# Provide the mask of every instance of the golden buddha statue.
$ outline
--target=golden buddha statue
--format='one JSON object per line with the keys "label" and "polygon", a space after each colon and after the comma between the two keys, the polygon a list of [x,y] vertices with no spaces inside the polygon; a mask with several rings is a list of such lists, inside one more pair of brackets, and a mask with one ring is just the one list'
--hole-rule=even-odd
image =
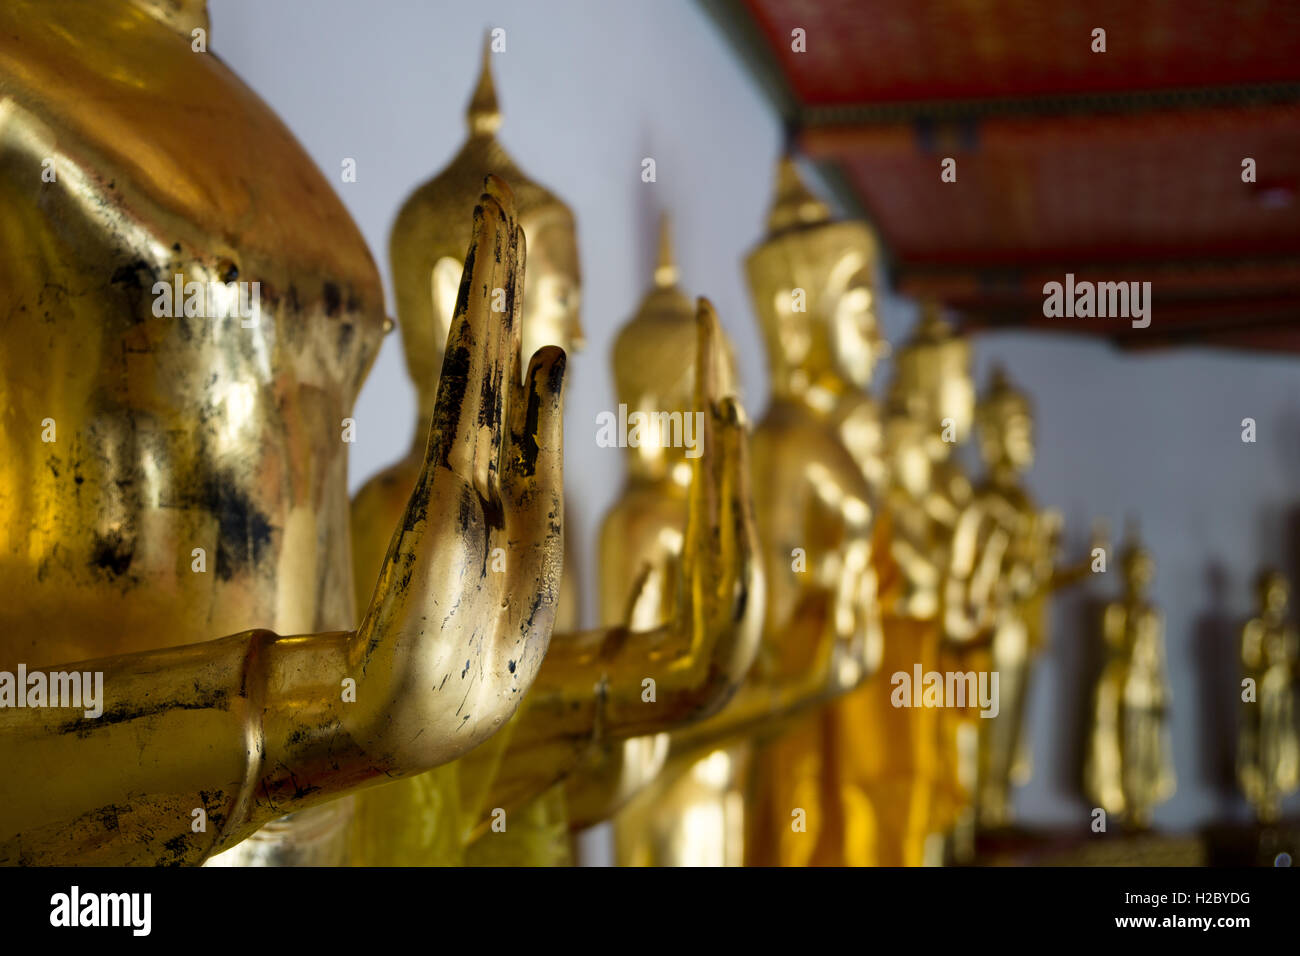
{"label": "golden buddha statue", "polygon": [[[946,670],[988,670],[985,655],[997,603],[989,572],[1001,558],[1003,543],[950,452],[968,437],[975,409],[969,345],[928,305],[912,338],[896,350],[893,376],[883,414],[865,395],[848,400],[841,418],[859,428],[843,431],[864,474],[885,487],[874,555],[884,633],[883,657],[875,677],[832,704],[783,743],[787,759],[773,762],[769,779],[789,781],[784,799],[769,799],[769,831],[782,839],[754,862],[827,865],[919,865],[943,860],[943,838],[969,805],[974,779],[974,734],[978,706],[936,708],[912,705],[912,693],[902,693],[903,680]],[[817,826],[804,833],[791,833],[787,818],[799,799],[816,807]],[[772,794],[781,785],[764,782]]]}
{"label": "golden buddha statue", "polygon": [[998,585],[1001,591],[996,624],[991,645],[992,667],[999,675],[1000,704],[996,716],[980,720],[978,779],[975,798],[978,825],[985,828],[1003,827],[1011,821],[1011,787],[1029,780],[1031,764],[1024,724],[1033,663],[1045,645],[1047,600],[1052,592],[1088,574],[1087,564],[1071,568],[1057,566],[1056,556],[1062,523],[1059,513],[1040,510],[1022,483],[1022,475],[1034,464],[1033,410],[1027,395],[1013,387],[1002,366],[994,369],[991,386],[976,410],[979,451],[986,469],[985,479],[976,492],[976,500],[1006,532],[1008,543]]}
{"label": "golden buddha statue", "polygon": [[[617,858],[623,863],[733,865],[747,859],[747,817],[757,811],[750,793],[752,736],[776,732],[790,716],[858,685],[879,660],[881,636],[871,560],[871,537],[876,506],[863,474],[838,434],[844,400],[864,384],[880,347],[870,288],[876,246],[862,223],[831,221],[827,208],[808,193],[789,157],[778,166],[776,197],[768,222],[769,234],[746,260],[751,290],[764,335],[772,381],[772,403],[752,437],[754,496],[768,589],[763,645],[754,671],[729,705],[711,719],[674,731],[669,741],[667,766],[653,784],[634,798],[616,820]],[[638,605],[616,573],[604,604],[611,614]],[[640,381],[629,368],[630,390]]]}
{"label": "golden buddha statue", "polygon": [[[377,781],[421,772],[466,753],[508,721],[546,653],[559,585],[563,352],[541,349],[523,376],[517,344],[524,255],[509,188],[492,180],[474,213],[467,268],[450,333],[454,358],[431,405],[429,440],[407,500],[381,532],[391,544],[354,607],[346,493],[347,433],[352,405],[386,325],[379,277],[358,231],[332,190],[282,123],[218,58],[194,52],[190,31],[208,24],[202,3],[14,1],[0,9],[1,273],[5,348],[0,351],[0,591],[0,673],[24,672],[39,687],[79,674],[103,684],[99,716],[54,706],[0,706],[0,863],[196,863],[232,846],[240,862],[332,863],[347,855],[347,804],[336,799]],[[482,574],[489,555],[508,541],[502,574]],[[506,312],[494,312],[485,289],[506,289]],[[169,301],[174,281],[185,301]]]}
{"label": "golden buddha statue", "polygon": [[1149,826],[1151,809],[1171,796],[1176,786],[1168,729],[1169,693],[1164,672],[1163,614],[1146,600],[1146,591],[1155,573],[1153,556],[1138,542],[1136,529],[1131,527],[1121,560],[1125,593],[1105,608],[1102,621],[1105,661],[1093,694],[1091,724],[1088,735],[1084,778],[1085,792],[1094,805],[1138,828]]}
{"label": "golden buddha statue", "polygon": [[[682,442],[673,440],[671,419],[662,418],[664,410],[689,409],[695,404],[696,366],[682,359],[696,350],[699,331],[695,305],[680,288],[667,215],[661,218],[657,261],[652,284],[633,318],[619,331],[612,354],[618,403],[629,419],[644,415],[645,426],[636,445],[627,447],[628,470],[622,494],[603,519],[599,537],[599,620],[602,627],[648,631],[671,622],[678,604],[692,477],[692,451]],[[565,781],[571,828],[578,829],[609,818],[661,771],[668,752],[669,734],[628,738],[591,753],[582,770]],[[729,342],[719,329],[711,389],[722,395],[737,396],[737,374]]]}
{"label": "golden buddha statue", "polygon": [[[690,464],[689,517],[671,619],[650,628],[608,627],[586,632],[576,629],[575,601],[562,599],[543,681],[535,684],[517,719],[504,733],[451,768],[370,791],[359,800],[360,829],[372,837],[357,853],[364,863],[560,863],[569,861],[564,779],[624,738],[653,734],[719,707],[749,669],[757,643],[763,595],[745,467],[745,431],[739,404],[719,393],[711,375],[702,378],[687,407],[702,424]],[[390,242],[400,322],[409,370],[422,390],[433,386],[420,375],[442,362],[441,348],[454,300],[463,230],[458,211],[472,201],[472,184],[489,171],[505,177],[516,187],[519,220],[528,239],[530,280],[523,307],[522,337],[526,347],[547,342],[570,350],[580,347],[578,255],[573,217],[561,201],[522,174],[495,139],[500,119],[490,71],[490,50],[485,46],[482,72],[469,106],[469,139],[447,168],[417,189],[399,213]],[[375,534],[390,522],[414,479],[410,456],[368,482],[355,497],[352,522],[358,587],[371,577],[384,548]],[[712,307],[702,301],[693,317],[696,362],[715,368],[721,336]],[[646,680],[654,680],[653,700],[642,698]],[[422,393],[420,409],[429,407],[427,391]],[[687,355],[677,353],[678,374]]]}
{"label": "golden buddha statue", "polygon": [[1272,570],[1261,575],[1258,587],[1260,613],[1242,628],[1241,653],[1244,676],[1253,682],[1253,695],[1244,695],[1237,767],[1239,783],[1261,823],[1274,823],[1280,815],[1282,800],[1300,786],[1300,730],[1297,726],[1295,692],[1300,654],[1300,641],[1288,615],[1288,584],[1281,574]]}

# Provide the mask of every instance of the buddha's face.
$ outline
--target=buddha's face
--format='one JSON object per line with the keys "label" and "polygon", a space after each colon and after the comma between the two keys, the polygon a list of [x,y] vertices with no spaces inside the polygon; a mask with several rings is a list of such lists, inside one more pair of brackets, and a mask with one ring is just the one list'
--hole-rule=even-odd
{"label": "buddha's face", "polygon": [[880,333],[869,267],[864,266],[855,270],[842,290],[828,305],[831,347],[840,370],[854,386],[864,389],[870,385],[875,367],[887,349]]}
{"label": "buddha's face", "polygon": [[992,413],[981,424],[982,439],[981,448],[983,459],[990,466],[1005,463],[1018,471],[1028,470],[1033,464],[1035,453],[1032,416],[1021,407],[1002,409]]}
{"label": "buddha's face", "polygon": [[557,216],[523,223],[527,245],[525,290],[523,307],[522,352],[525,362],[544,345],[556,345],[571,354],[584,348],[585,339],[580,320],[581,286],[576,238],[569,223]]}
{"label": "buddha's face", "polygon": [[[697,404],[696,379],[699,333],[693,314],[690,318],[648,324],[630,344],[615,366],[619,400],[628,406],[629,423],[637,442],[628,446],[637,473],[655,476],[667,475],[683,486],[690,483],[692,461],[702,454],[704,418],[710,410]],[[739,379],[730,342],[724,336],[718,345],[713,371],[713,396],[737,396]]]}
{"label": "buddha's face", "polygon": [[1145,549],[1139,548],[1130,552],[1125,559],[1125,574],[1130,587],[1135,593],[1141,592],[1150,584],[1154,577],[1155,569],[1154,561],[1149,553]]}
{"label": "buddha's face", "polygon": [[873,266],[876,257],[874,241],[863,223],[850,221],[824,223],[783,232],[766,240],[749,256],[746,267],[755,304],[762,320],[771,363],[776,376],[788,375],[793,383],[809,383],[824,376],[841,378],[849,386],[863,390],[870,385],[875,367],[889,349],[882,339],[876,308]]}
{"label": "buddha's face", "polygon": [[[526,248],[525,281],[521,336],[521,367],[526,369],[529,359],[543,346],[555,344],[571,354],[584,348],[585,339],[580,320],[581,285],[576,240],[571,224],[559,216],[535,217],[524,221]],[[464,265],[463,259],[444,256],[435,263],[431,277],[436,349],[442,353],[450,328]],[[418,347],[418,340],[406,342],[406,348]]]}
{"label": "buddha's face", "polygon": [[1264,577],[1260,584],[1261,602],[1265,610],[1279,614],[1285,610],[1288,599],[1288,587],[1285,579],[1279,574],[1269,574]]}
{"label": "buddha's face", "polygon": [[1035,450],[1032,418],[1027,412],[1019,411],[1012,414],[1004,421],[1002,431],[1002,442],[1008,460],[1017,470],[1026,470],[1033,465]]}

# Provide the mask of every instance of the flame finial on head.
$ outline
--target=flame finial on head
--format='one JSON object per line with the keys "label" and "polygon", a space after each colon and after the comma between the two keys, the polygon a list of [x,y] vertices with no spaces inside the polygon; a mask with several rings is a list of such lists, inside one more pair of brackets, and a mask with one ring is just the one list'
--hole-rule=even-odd
{"label": "flame finial on head", "polygon": [[[679,274],[671,238],[670,217],[665,213],[660,216],[657,253],[652,283],[631,318],[620,330],[613,349],[613,369],[619,401],[634,409],[651,410],[689,409],[694,399],[695,363],[682,360],[697,347],[699,306],[678,286]],[[724,336],[718,351],[717,380],[724,394],[733,394],[736,389],[737,376],[730,344]]]}
{"label": "flame finial on head", "polygon": [[491,136],[501,127],[501,115],[491,68],[491,38],[489,34],[485,36],[480,73],[477,84],[468,106],[466,116],[471,135],[482,136]]}
{"label": "flame finial on head", "polygon": [[809,191],[802,179],[793,158],[787,154],[782,156],[778,164],[776,192],[767,223],[769,234],[774,235],[790,229],[830,221],[830,208]]}
{"label": "flame finial on head", "polygon": [[668,212],[661,213],[658,242],[658,253],[654,275],[654,282],[655,286],[662,289],[675,287],[679,280],[679,272],[674,255],[671,232],[671,223]]}

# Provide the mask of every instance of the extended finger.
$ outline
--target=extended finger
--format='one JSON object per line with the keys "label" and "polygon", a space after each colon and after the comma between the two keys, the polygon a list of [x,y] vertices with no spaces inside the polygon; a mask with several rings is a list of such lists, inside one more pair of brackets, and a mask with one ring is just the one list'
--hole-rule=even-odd
{"label": "extended finger", "polygon": [[504,219],[493,249],[493,272],[485,334],[487,345],[486,366],[479,411],[481,424],[479,456],[475,462],[476,484],[484,498],[499,504],[501,458],[508,421],[508,405],[518,374],[515,343],[517,339],[522,300],[522,273],[519,262],[522,232],[517,225],[513,194],[506,182],[493,174],[485,177],[483,202],[493,201],[503,210]]}
{"label": "extended finger", "polygon": [[441,373],[430,439],[431,459],[473,483],[486,498],[491,484],[489,473],[495,466],[494,449],[499,447],[503,397],[502,345],[503,323],[500,313],[493,313],[494,297],[499,306],[505,293],[494,294],[501,286],[502,265],[508,265],[513,231],[513,204],[507,189],[484,193],[474,211],[475,220]]}
{"label": "extended finger", "polygon": [[504,393],[506,397],[505,419],[508,433],[496,449],[498,468],[496,479],[498,500],[503,500],[508,494],[505,487],[511,480],[511,459],[514,436],[518,433],[521,416],[526,418],[529,400],[528,371],[521,365],[522,313],[526,268],[526,237],[522,228],[516,227],[514,235],[515,246],[507,294],[511,309],[511,318],[507,335],[503,343],[503,357]]}
{"label": "extended finger", "polygon": [[539,350],[532,358],[522,386],[522,401],[515,402],[511,409],[510,441],[505,454],[507,469],[505,479],[509,484],[509,495],[518,504],[535,497],[540,503],[554,497],[558,502],[562,491],[563,441],[563,386],[567,363],[567,356],[559,346],[549,345]]}
{"label": "extended finger", "polygon": [[748,452],[748,432],[743,408],[737,399],[727,396],[720,403],[718,449],[722,507],[725,511],[721,521],[723,533],[732,536],[728,542],[742,558],[756,551],[756,536]]}
{"label": "extended finger", "polygon": [[716,452],[715,435],[718,414],[716,373],[721,333],[715,310],[707,299],[700,296],[697,302],[697,340],[694,389],[694,412],[699,429],[697,446],[699,453],[693,464],[687,527],[687,552],[702,555],[715,546],[718,538],[720,518],[719,497],[722,477]]}

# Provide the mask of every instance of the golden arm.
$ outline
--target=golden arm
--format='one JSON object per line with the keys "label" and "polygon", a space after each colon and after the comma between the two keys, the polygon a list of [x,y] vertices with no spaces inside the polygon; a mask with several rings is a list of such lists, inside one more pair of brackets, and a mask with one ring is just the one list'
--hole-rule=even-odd
{"label": "golden arm", "polygon": [[[1055,590],[1069,588],[1093,574],[1094,554],[1099,548],[1104,552],[1110,549],[1108,528],[1104,521],[1096,521],[1093,526],[1088,545],[1088,556],[1071,565],[1053,566],[1048,583],[1048,589]],[[1054,558],[1056,549],[1056,537],[1049,537],[1050,557]],[[1053,516],[1053,520],[1059,520],[1054,512],[1048,512]]]}
{"label": "golden arm", "polygon": [[684,754],[700,755],[731,742],[761,732],[777,732],[785,722],[820,704],[827,703],[855,685],[856,681],[842,689],[838,682],[826,676],[835,670],[836,647],[824,639],[832,615],[830,594],[820,593],[808,596],[784,633],[786,637],[817,649],[808,670],[782,679],[747,681],[722,710],[706,719],[681,728],[672,734],[671,753],[674,759]]}
{"label": "golden arm", "polygon": [[[46,708],[0,708],[0,863],[196,863],[283,813],[312,805],[360,786],[424,770],[460,756],[508,721],[536,673],[550,638],[562,555],[561,492],[563,351],[552,347],[538,351],[521,382],[518,332],[524,251],[509,189],[491,177],[479,208],[444,364],[425,463],[385,560],[373,598],[357,631],[283,637],[257,630],[194,645],[43,669],[103,672],[104,713],[97,719]],[[497,546],[506,552],[506,571],[488,573],[488,558]],[[491,291],[506,289],[505,316],[490,312]]]}
{"label": "golden arm", "polygon": [[[853,689],[878,668],[883,649],[877,575],[871,560],[873,510],[855,488],[834,483],[828,473],[820,478],[820,494],[814,506],[834,513],[842,528],[839,569],[833,585],[803,586],[800,600],[786,620],[767,620],[764,640],[779,648],[778,661],[757,667],[725,708],[704,720],[674,730],[671,751],[674,759],[683,754],[699,754],[759,732],[776,732],[790,719]],[[787,555],[768,555],[773,561],[789,563]],[[770,573],[775,576],[783,569],[773,565]]]}
{"label": "golden arm", "polygon": [[[765,591],[752,510],[746,429],[741,408],[733,398],[719,396],[715,376],[721,333],[713,308],[702,298],[697,311],[699,334],[696,361],[696,408],[704,412],[700,457],[694,458],[677,609],[670,623],[644,632],[615,627],[557,635],[513,730],[510,746],[498,769],[488,806],[515,807],[548,788],[579,765],[592,747],[609,740],[651,734],[709,714],[723,705],[745,678],[755,657],[761,633]],[[654,680],[654,702],[643,701],[646,678]]]}
{"label": "golden arm", "polygon": [[947,571],[943,579],[941,617],[945,639],[960,646],[990,640],[1005,596],[1001,588],[1011,542],[1008,531],[976,500],[965,505],[954,528]]}

